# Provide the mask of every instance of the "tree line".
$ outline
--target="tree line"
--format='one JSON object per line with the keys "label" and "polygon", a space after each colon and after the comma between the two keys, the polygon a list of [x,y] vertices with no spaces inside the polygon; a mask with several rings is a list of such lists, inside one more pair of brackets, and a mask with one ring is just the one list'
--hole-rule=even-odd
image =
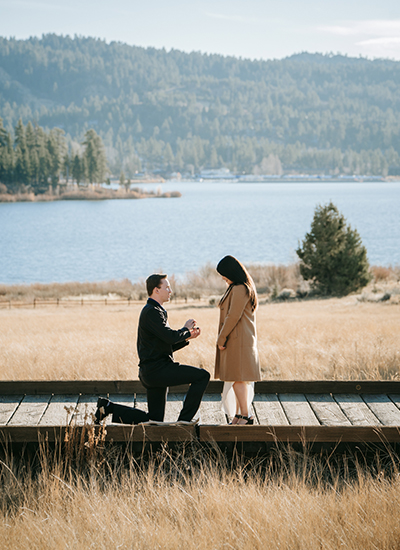
{"label": "tree line", "polygon": [[358,173],[372,175],[387,175],[389,166],[399,162],[398,155],[392,148],[384,153],[380,150],[355,152],[351,150],[344,153],[337,149],[322,151],[315,148],[306,148],[299,144],[285,146],[273,143],[266,139],[258,140],[254,138],[220,139],[213,145],[195,136],[182,140],[178,138],[175,153],[169,143],[152,138],[135,142],[130,137],[125,144],[119,139],[116,145],[116,153],[107,160],[105,147],[102,139],[94,129],[87,130],[81,142],[68,140],[60,127],[47,130],[29,121],[26,126],[19,120],[13,132],[7,132],[0,117],[0,183],[4,184],[10,192],[17,192],[25,187],[36,194],[46,192],[50,187],[66,183],[70,180],[79,183],[101,183],[107,181],[110,175],[123,176],[125,185],[141,171],[169,173],[174,172],[185,172],[198,173],[204,165],[215,169],[226,165],[233,171],[258,174],[281,174],[284,166],[295,165],[301,173],[310,169],[316,172]]}
{"label": "tree line", "polygon": [[0,117],[0,182],[8,192],[31,191],[37,194],[44,193],[60,184],[67,184],[70,178],[77,183],[86,182],[95,183],[104,181],[107,169],[106,158],[102,140],[92,128],[86,132],[79,151],[68,150],[68,145],[62,129],[55,128],[47,132],[41,127],[30,122],[25,126],[20,118],[15,128],[14,136],[4,128],[3,122]]}
{"label": "tree line", "polygon": [[385,60],[354,59],[339,55],[301,54],[277,61],[253,61],[217,55],[140,48],[91,38],[45,35],[41,38],[22,40],[0,38],[0,114],[8,131],[15,127],[20,117],[26,125],[30,120],[46,128],[63,129],[68,144],[81,143],[91,127],[103,140],[111,171],[116,175],[122,170],[131,175],[140,170],[191,171],[225,166],[235,172],[278,173],[282,171],[322,171],[332,173],[362,173],[380,175],[400,172],[400,62]]}

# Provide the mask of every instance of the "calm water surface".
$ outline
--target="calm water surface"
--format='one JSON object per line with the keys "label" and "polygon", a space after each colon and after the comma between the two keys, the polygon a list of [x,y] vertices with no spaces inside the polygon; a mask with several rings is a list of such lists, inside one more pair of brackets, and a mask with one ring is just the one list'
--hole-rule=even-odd
{"label": "calm water surface", "polygon": [[133,281],[159,270],[180,276],[209,262],[215,265],[222,256],[230,253],[245,262],[287,264],[296,260],[295,249],[310,227],[316,205],[333,201],[353,228],[357,229],[367,250],[370,263],[380,265],[400,265],[400,183],[201,183],[169,182],[162,185],[162,190],[180,190],[183,197],[176,199],[161,199],[93,201],[71,201],[47,203],[26,203],[0,204],[0,283],[60,282],[67,281],[93,281],[128,278]]}

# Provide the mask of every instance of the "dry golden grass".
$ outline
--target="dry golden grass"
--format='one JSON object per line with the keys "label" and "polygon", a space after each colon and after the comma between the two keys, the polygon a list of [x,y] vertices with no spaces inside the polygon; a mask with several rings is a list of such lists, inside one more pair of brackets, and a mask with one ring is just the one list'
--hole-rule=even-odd
{"label": "dry golden grass", "polygon": [[182,451],[174,455],[165,450],[154,462],[137,464],[132,459],[123,468],[118,461],[94,464],[83,472],[61,467],[59,461],[52,463],[48,458],[43,461],[40,473],[33,475],[8,463],[0,462],[0,474],[3,484],[0,500],[0,537],[2,550],[27,549],[154,549],[272,549],[297,550],[377,549],[384,550],[399,548],[400,528],[398,513],[400,502],[400,481],[395,467],[390,477],[376,469],[368,469],[355,465],[352,472],[321,459],[293,454],[278,458],[273,464],[267,459],[244,465],[236,465],[203,453],[189,457]]}
{"label": "dry golden grass", "polygon": [[[126,299],[141,300],[146,296],[144,279],[135,282],[126,279],[97,282],[83,282],[49,283],[44,284],[36,283],[28,285],[18,284],[14,285],[0,284],[0,305],[7,306],[7,302],[31,302],[35,299],[40,300],[62,300],[78,296],[86,299],[95,298],[106,298],[110,295]],[[290,265],[248,264],[247,267],[253,278],[258,293],[270,298],[299,297],[303,298],[316,293],[310,288],[309,282],[304,281],[300,273],[300,265],[296,263]],[[186,273],[183,278],[176,278],[173,274],[169,273],[169,279],[174,290],[174,298],[217,299],[225,290],[225,284],[213,265],[208,263],[196,271]],[[365,300],[378,301],[385,292],[387,299],[394,298],[395,302],[400,293],[400,266],[391,267],[371,266],[372,281],[363,292]]]}
{"label": "dry golden grass", "polygon": [[[260,304],[257,314],[258,339],[263,378],[298,379],[397,379],[400,369],[400,306],[389,302],[360,302],[355,295],[348,298]],[[0,339],[1,379],[137,379],[136,333],[138,317],[143,303],[129,305],[97,305],[80,307],[54,306],[0,310]],[[194,317],[202,329],[201,336],[175,355],[180,362],[201,366],[213,373],[216,334],[218,319],[218,308],[209,306],[205,300],[168,304],[170,325],[175,328],[181,327],[188,318]]]}
{"label": "dry golden grass", "polygon": [[[115,549],[264,549],[303,550],[371,549],[389,550],[400,548],[400,527],[398,512],[400,504],[400,477],[396,468],[398,457],[385,456],[392,467],[392,476],[385,475],[378,462],[370,469],[358,466],[347,469],[316,457],[291,453],[272,462],[256,460],[251,464],[231,464],[218,454],[209,454],[203,449],[180,450],[174,455],[165,450],[154,462],[137,464],[132,457],[118,455],[116,449],[103,450],[101,446],[77,468],[76,455],[69,461],[68,452],[42,454],[40,467],[32,471],[26,462],[19,462],[8,455],[0,460],[0,538],[2,550]],[[369,302],[351,298],[261,304],[257,313],[259,347],[264,378],[308,379],[343,378],[390,379],[399,376],[400,306],[389,302]],[[143,304],[109,305],[82,306],[67,305],[0,310],[1,379],[131,379],[137,377],[136,334],[138,315]],[[167,305],[171,327],[181,327],[187,318],[194,317],[202,328],[202,336],[176,355],[180,361],[203,366],[212,372],[219,309],[208,306],[208,301],[189,301]]]}
{"label": "dry golden grass", "polygon": [[73,298],[94,299],[101,300],[111,296],[115,298],[126,299],[130,298],[135,299],[143,299],[146,295],[144,283],[143,281],[133,284],[127,279],[116,281],[115,280],[104,282],[76,282],[56,283],[48,284],[36,283],[29,285],[8,285],[0,284],[0,296],[3,307],[7,307],[10,300],[13,307],[17,301],[20,305],[24,303],[33,305],[34,299],[41,301],[49,301],[64,300],[69,301]]}
{"label": "dry golden grass", "polygon": [[0,202],[45,202],[61,200],[99,200],[122,199],[138,199],[159,197],[166,198],[174,198],[181,197],[181,193],[177,191],[167,192],[163,193],[145,190],[136,187],[128,189],[122,188],[115,190],[110,188],[106,188],[95,185],[90,185],[84,188],[74,186],[70,186],[63,190],[58,194],[48,193],[36,195],[33,192],[12,194],[8,193],[0,193]]}

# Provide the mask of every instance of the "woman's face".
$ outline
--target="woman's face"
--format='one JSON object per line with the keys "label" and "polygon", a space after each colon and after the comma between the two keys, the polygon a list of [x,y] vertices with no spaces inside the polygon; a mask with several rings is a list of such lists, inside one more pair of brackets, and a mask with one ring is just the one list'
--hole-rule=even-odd
{"label": "woman's face", "polygon": [[222,279],[226,282],[228,286],[234,283],[226,277],[224,276],[222,276]]}

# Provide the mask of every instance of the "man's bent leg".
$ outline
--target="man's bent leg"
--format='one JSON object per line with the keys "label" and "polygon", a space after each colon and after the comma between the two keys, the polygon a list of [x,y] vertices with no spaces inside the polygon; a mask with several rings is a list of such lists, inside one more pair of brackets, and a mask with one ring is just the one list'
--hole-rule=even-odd
{"label": "man's bent leg", "polygon": [[163,422],[164,418],[166,402],[167,391],[167,387],[147,387],[148,415],[150,420],[161,422]]}
{"label": "man's bent leg", "polygon": [[[191,421],[200,406],[201,400],[208,384],[211,375],[205,370],[200,368],[187,365],[183,365],[178,363],[172,363],[157,372],[157,382],[168,387],[185,384],[190,384],[190,387],[185,398],[182,410],[179,416],[178,420]],[[149,404],[149,414],[150,412],[150,402]]]}
{"label": "man's bent leg", "polygon": [[[191,366],[172,362],[165,365],[159,366],[155,369],[149,372],[144,372],[140,368],[139,377],[147,391],[149,416],[150,420],[163,421],[165,408],[166,396],[167,387],[185,384],[190,384],[189,390],[185,398],[183,407],[178,420],[191,421],[200,406],[201,400],[210,379],[210,375],[206,370]],[[157,386],[153,387],[153,379]]]}
{"label": "man's bent leg", "polygon": [[192,382],[187,393],[179,416],[178,421],[191,421],[199,409],[202,399],[210,378],[210,374],[206,370],[181,364],[179,368],[192,369],[196,369],[196,374],[192,371],[190,372],[190,376],[195,378]]}

